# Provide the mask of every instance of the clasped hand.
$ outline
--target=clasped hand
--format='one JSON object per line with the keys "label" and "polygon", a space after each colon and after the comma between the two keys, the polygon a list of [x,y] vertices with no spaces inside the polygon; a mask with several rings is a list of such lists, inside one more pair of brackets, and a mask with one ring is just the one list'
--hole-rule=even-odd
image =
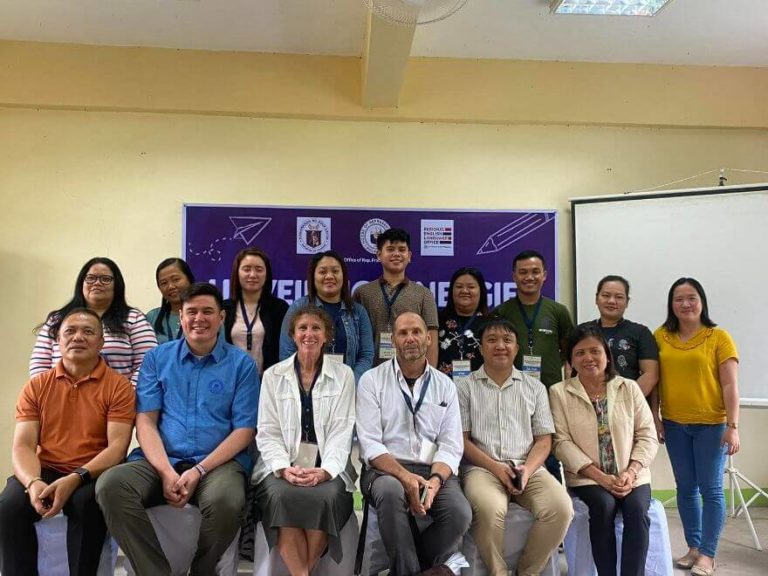
{"label": "clasped hand", "polygon": [[631,492],[634,486],[635,477],[632,472],[628,470],[624,470],[618,475],[604,475],[603,479],[600,483],[603,488],[612,494],[615,498],[624,498]]}
{"label": "clasped hand", "polygon": [[305,468],[294,466],[283,469],[282,474],[283,478],[292,485],[310,487],[315,486],[330,479],[330,474],[325,470],[321,468]]}

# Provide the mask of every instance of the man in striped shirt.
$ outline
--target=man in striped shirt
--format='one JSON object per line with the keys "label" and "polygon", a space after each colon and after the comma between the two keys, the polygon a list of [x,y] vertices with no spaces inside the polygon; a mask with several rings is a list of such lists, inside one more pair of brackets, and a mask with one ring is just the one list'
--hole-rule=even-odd
{"label": "man in striped shirt", "polygon": [[504,525],[510,499],[529,510],[535,519],[517,566],[517,575],[538,575],[544,569],[551,553],[561,542],[574,515],[571,501],[565,489],[542,465],[550,451],[554,427],[545,387],[542,383],[514,367],[514,360],[518,351],[517,333],[513,324],[504,318],[493,318],[480,328],[479,335],[484,365],[467,381],[456,382],[464,435],[464,458],[469,464],[462,467],[462,479],[465,494],[473,510],[472,535],[484,562],[493,576],[507,576],[508,570],[503,554]]}

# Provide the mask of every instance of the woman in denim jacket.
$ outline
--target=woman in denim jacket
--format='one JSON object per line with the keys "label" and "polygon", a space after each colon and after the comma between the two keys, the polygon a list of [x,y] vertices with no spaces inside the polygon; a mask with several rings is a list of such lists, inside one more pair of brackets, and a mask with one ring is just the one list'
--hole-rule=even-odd
{"label": "woman in denim jacket", "polygon": [[356,383],[364,372],[371,368],[374,355],[372,327],[367,313],[363,306],[352,302],[347,268],[342,257],[336,251],[326,251],[313,256],[309,264],[307,288],[308,295],[294,302],[290,307],[283,320],[280,341],[280,360],[284,360],[297,351],[296,345],[288,332],[291,319],[298,309],[311,303],[325,310],[331,317],[333,321],[335,337],[327,343],[325,353],[334,356],[353,369]]}

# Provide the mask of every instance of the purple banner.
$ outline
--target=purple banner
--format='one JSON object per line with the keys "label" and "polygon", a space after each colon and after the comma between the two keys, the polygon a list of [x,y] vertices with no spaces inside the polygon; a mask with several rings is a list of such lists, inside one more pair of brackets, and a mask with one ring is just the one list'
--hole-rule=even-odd
{"label": "purple banner", "polygon": [[331,249],[340,253],[347,263],[353,290],[357,285],[380,277],[381,269],[376,257],[376,235],[391,227],[403,228],[411,234],[412,263],[407,268],[407,277],[428,287],[435,294],[439,309],[445,305],[450,277],[458,267],[473,266],[481,270],[487,282],[489,305],[493,307],[515,295],[516,287],[511,278],[512,258],[522,250],[533,249],[542,253],[547,260],[548,276],[543,292],[548,297],[555,298],[557,263],[557,211],[500,211],[369,209],[306,207],[299,208],[186,204],[183,215],[183,254],[198,279],[210,281],[220,287],[224,295],[228,297],[231,266],[235,256],[242,248],[257,246],[270,255],[273,271],[273,292],[290,303],[306,294],[307,265],[313,254]]}

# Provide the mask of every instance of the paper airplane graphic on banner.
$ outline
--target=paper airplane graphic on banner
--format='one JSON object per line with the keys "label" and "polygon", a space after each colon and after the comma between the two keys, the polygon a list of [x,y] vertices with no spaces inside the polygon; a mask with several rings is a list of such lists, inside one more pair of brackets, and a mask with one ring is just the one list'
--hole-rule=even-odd
{"label": "paper airplane graphic on banner", "polygon": [[242,239],[244,243],[248,245],[252,243],[259,234],[268,226],[272,219],[271,217],[238,217],[233,216],[228,217],[235,228],[233,239]]}

